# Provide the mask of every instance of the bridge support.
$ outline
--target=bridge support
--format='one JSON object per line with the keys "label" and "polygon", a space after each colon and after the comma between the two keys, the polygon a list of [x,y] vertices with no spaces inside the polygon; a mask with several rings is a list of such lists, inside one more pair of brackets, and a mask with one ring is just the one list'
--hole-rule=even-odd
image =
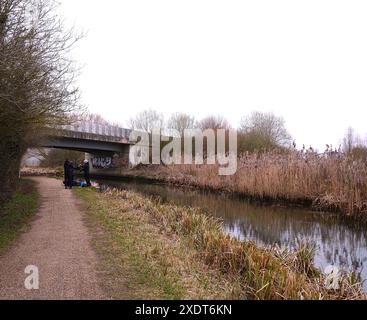
{"label": "bridge support", "polygon": [[100,152],[86,153],[86,158],[90,164],[90,173],[93,175],[117,176],[121,175],[123,170],[129,168],[129,148],[126,148],[125,152],[115,153],[117,152]]}

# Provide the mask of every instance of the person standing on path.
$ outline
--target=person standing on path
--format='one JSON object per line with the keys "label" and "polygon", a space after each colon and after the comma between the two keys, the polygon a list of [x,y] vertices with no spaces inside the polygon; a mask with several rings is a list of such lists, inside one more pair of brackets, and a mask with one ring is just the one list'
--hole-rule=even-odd
{"label": "person standing on path", "polygon": [[82,169],[84,176],[84,178],[86,182],[88,187],[92,186],[91,185],[90,178],[90,168],[88,160],[84,160],[84,161]]}
{"label": "person standing on path", "polygon": [[69,180],[68,182],[69,176],[69,169],[70,163],[68,159],[66,159],[64,163],[64,181],[65,189],[67,189],[69,185]]}
{"label": "person standing on path", "polygon": [[68,177],[67,181],[68,181],[67,187],[70,189],[72,189],[74,182],[74,170],[78,168],[75,168],[73,162],[71,161],[69,161],[69,164],[67,172],[68,172]]}

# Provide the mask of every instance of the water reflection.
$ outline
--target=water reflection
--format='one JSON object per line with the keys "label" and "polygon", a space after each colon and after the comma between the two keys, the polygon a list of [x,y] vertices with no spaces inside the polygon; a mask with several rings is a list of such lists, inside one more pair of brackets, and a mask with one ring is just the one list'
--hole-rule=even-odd
{"label": "water reflection", "polygon": [[[291,249],[295,247],[300,241],[312,243],[316,248],[315,265],[323,270],[331,264],[347,270],[361,272],[362,278],[367,279],[367,219],[357,220],[339,216],[335,214],[314,212],[297,208],[287,208],[276,206],[264,206],[251,203],[242,199],[215,194],[165,186],[139,183],[135,181],[124,182],[108,181],[99,181],[103,184],[136,191],[148,195],[159,196],[164,202],[172,202],[178,205],[200,207],[217,217],[223,218],[225,231],[237,238],[251,240],[263,246],[269,246],[276,245]],[[367,280],[363,286],[367,292]]]}

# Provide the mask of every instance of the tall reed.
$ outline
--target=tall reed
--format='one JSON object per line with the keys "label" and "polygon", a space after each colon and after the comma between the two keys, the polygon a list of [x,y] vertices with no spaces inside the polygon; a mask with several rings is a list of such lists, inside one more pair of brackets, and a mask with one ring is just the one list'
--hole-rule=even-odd
{"label": "tall reed", "polygon": [[234,176],[218,176],[218,165],[189,165],[159,166],[143,169],[143,174],[156,176],[174,184],[189,185],[204,188],[233,192],[262,200],[280,200],[292,202],[306,202],[325,210],[337,210],[348,214],[367,213],[367,163],[363,160],[342,155],[330,157],[317,155],[313,153],[306,154],[294,151],[287,153],[278,152],[245,154],[238,160],[238,170]]}

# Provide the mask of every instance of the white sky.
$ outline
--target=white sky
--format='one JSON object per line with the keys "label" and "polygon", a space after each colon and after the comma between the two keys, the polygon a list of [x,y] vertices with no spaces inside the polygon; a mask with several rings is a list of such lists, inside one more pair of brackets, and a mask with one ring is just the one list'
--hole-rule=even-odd
{"label": "white sky", "polygon": [[123,123],[136,113],[151,107],[169,116],[173,112],[191,113],[198,119],[210,114],[220,114],[226,117],[236,127],[241,117],[254,110],[271,111],[285,118],[288,128],[300,147],[302,143],[314,145],[322,151],[326,143],[338,144],[348,126],[352,126],[364,136],[367,131],[365,126],[367,110],[367,1],[347,0],[343,1],[333,0],[276,1],[190,0],[145,0],[60,0],[64,17],[68,23],[87,33],[74,52],[77,62],[84,67],[78,83],[82,92],[82,101],[93,112],[98,113],[110,120]]}

